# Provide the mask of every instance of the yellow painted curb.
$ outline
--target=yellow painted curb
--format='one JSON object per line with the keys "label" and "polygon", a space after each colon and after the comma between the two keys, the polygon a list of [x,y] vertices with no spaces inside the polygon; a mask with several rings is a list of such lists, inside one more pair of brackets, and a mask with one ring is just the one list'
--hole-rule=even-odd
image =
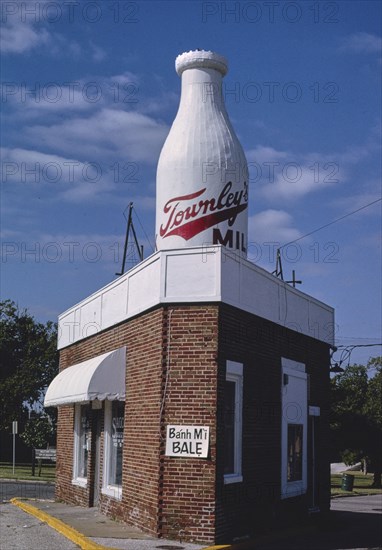
{"label": "yellow painted curb", "polygon": [[231,547],[231,545],[219,545],[215,546],[211,546],[201,549],[204,550],[217,550],[230,549]]}
{"label": "yellow painted curb", "polygon": [[81,547],[82,550],[109,550],[112,548],[101,545],[94,542],[73,528],[67,525],[60,520],[46,513],[31,505],[16,498],[12,498],[10,502],[20,508],[24,511],[34,516],[44,522],[70,540]]}

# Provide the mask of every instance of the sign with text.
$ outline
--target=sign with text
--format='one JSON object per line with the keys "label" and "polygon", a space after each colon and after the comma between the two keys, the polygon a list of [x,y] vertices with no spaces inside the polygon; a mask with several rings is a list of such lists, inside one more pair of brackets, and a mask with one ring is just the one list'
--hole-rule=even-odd
{"label": "sign with text", "polygon": [[201,426],[177,425],[167,425],[166,450],[165,452],[166,456],[181,457],[207,458],[209,449],[209,427]]}
{"label": "sign with text", "polygon": [[50,449],[35,449],[35,458],[39,460],[44,459],[42,460],[47,460],[56,461],[56,450],[57,449],[54,448]]}

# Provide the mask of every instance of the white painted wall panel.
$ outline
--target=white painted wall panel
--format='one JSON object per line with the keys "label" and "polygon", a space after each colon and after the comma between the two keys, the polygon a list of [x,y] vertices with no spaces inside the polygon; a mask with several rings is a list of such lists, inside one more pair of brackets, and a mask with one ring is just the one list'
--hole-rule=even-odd
{"label": "white painted wall panel", "polygon": [[58,329],[58,340],[59,348],[68,346],[75,340],[74,333],[75,313],[74,309],[65,314],[60,317]]}
{"label": "white painted wall panel", "polygon": [[256,309],[256,314],[265,318],[278,321],[278,288],[273,279],[268,278],[266,272],[262,272],[252,268],[252,266],[245,265],[241,272],[240,288],[241,292],[241,304],[250,308],[251,311]]}
{"label": "white painted wall panel", "polygon": [[240,275],[241,263],[235,254],[227,254],[223,252],[221,260],[221,271],[222,275],[221,288],[221,295],[227,298],[228,297],[234,303],[241,303],[240,294]]}
{"label": "white painted wall panel", "polygon": [[146,262],[145,265],[140,264],[140,269],[135,268],[129,278],[128,291],[128,316],[134,315],[151,307],[159,302],[161,281],[160,270],[160,257],[158,254],[154,261]]}
{"label": "white painted wall panel", "polygon": [[75,308],[74,323],[73,330],[74,340],[78,340],[82,338],[81,323],[81,313],[82,307],[80,306]]}
{"label": "white painted wall panel", "polygon": [[118,279],[62,314],[59,318],[59,349],[99,331],[107,328],[161,303],[208,302],[224,302],[279,324],[329,343],[334,344],[334,313],[333,309],[285,283],[258,266],[229,253],[221,246],[204,246],[184,249],[161,251],[154,254]]}
{"label": "white painted wall panel", "polygon": [[214,297],[217,293],[216,282],[217,284],[216,269],[216,255],[206,254],[200,252],[186,255],[182,254],[167,255],[164,259],[166,263],[165,297],[168,299],[183,299],[187,301],[199,300],[201,296],[208,297]]}
{"label": "white painted wall panel", "polygon": [[284,287],[279,294],[284,297],[285,316],[283,320],[283,325],[297,332],[307,334],[309,331],[309,301],[305,296],[295,291],[288,285],[284,283]]}
{"label": "white painted wall panel", "polygon": [[99,296],[94,296],[81,307],[81,314],[80,325],[81,337],[84,338],[95,334],[101,330],[102,326],[101,320],[102,314],[102,310],[101,306],[102,302],[102,295],[97,295]]}
{"label": "white painted wall panel", "polygon": [[102,293],[102,328],[106,328],[122,321],[126,318],[127,314],[128,286],[128,278],[121,278],[110,288]]}
{"label": "white painted wall panel", "polygon": [[335,338],[335,323],[334,310],[331,315],[328,315],[328,309],[324,304],[310,300],[309,305],[309,322],[310,324],[309,331],[312,337],[334,344]]}

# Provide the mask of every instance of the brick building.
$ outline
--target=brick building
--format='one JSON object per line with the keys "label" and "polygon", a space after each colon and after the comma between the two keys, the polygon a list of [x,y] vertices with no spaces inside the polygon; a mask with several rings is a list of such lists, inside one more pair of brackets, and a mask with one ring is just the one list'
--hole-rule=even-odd
{"label": "brick building", "polygon": [[62,314],[59,319],[60,372],[47,391],[45,404],[58,406],[58,424],[56,497],[66,502],[99,508],[102,512],[136,526],[154,536],[212,543],[224,542],[329,509],[328,404],[330,347],[333,343],[334,314],[332,309],[220,245],[160,250],[118,279]]}
{"label": "brick building", "polygon": [[45,404],[59,406],[57,452],[57,498],[71,503],[99,507],[103,512],[133,524],[154,536],[212,543],[223,542],[315,512],[329,509],[328,404],[330,347],[333,343],[333,310],[246,260],[248,216],[248,168],[243,150],[229,120],[222,96],[222,80],[228,69],[227,59],[215,53],[197,50],[178,55],[175,65],[183,84],[179,110],[160,154],[157,175],[156,239],[158,251],[118,279],[59,316],[60,373],[47,390]]}

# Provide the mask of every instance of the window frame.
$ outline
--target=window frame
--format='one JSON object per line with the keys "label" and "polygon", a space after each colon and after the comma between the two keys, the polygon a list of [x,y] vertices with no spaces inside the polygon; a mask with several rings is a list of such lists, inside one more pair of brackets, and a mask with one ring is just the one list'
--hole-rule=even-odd
{"label": "window frame", "polygon": [[228,474],[224,474],[224,484],[238,483],[243,481],[242,468],[242,440],[243,420],[242,416],[243,404],[243,364],[232,361],[227,361],[226,366],[226,376],[225,381],[234,382],[235,384],[235,400],[234,423],[234,472]]}
{"label": "window frame", "polygon": [[[305,370],[305,364],[282,357],[281,380],[281,395],[282,407],[281,430],[281,498],[284,499],[305,494],[308,488],[307,483],[308,457],[307,451],[308,427],[308,376]],[[288,481],[288,424],[302,424],[302,480]],[[288,418],[293,414],[299,414],[298,419]],[[288,397],[288,385],[290,389],[291,395],[292,396]]]}
{"label": "window frame", "polygon": [[[110,467],[110,459],[112,444],[112,407],[113,401],[105,400],[104,423],[104,441],[103,464],[102,486],[101,493],[118,500],[122,500],[122,484],[121,486],[109,483]],[[126,401],[119,401],[124,404]]]}
{"label": "window frame", "polygon": [[[74,435],[73,458],[73,473],[72,484],[77,485],[84,488],[87,487],[87,477],[79,476],[80,467],[81,463],[81,457],[80,453],[82,452],[81,441],[81,407],[89,407],[89,402],[81,402],[74,405]],[[89,454],[90,448],[89,447],[91,443],[91,435],[87,440],[88,452]],[[88,460],[88,455],[85,459]]]}

